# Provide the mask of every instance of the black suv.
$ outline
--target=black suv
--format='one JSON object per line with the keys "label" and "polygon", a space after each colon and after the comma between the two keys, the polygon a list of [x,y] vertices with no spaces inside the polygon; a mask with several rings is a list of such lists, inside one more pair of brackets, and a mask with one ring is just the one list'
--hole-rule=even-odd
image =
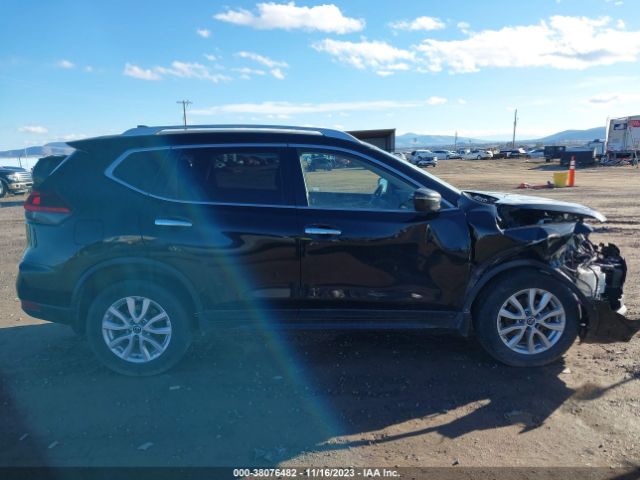
{"label": "black suv", "polygon": [[10,193],[17,194],[28,192],[32,187],[33,182],[31,173],[24,168],[12,166],[0,166],[0,199]]}
{"label": "black suv", "polygon": [[[32,316],[69,325],[85,333],[96,355],[114,371],[136,375],[156,374],[174,365],[185,354],[194,332],[205,327],[253,326],[257,328],[388,329],[452,329],[464,335],[475,334],[489,353],[499,360],[513,366],[543,365],[559,357],[580,336],[594,338],[609,335],[628,340],[638,327],[623,317],[622,290],[626,272],[626,264],[615,245],[594,245],[588,239],[591,229],[584,219],[604,220],[602,214],[580,205],[499,193],[463,192],[416,167],[340,131],[297,127],[236,126],[204,126],[196,127],[138,127],[123,134],[71,142],[76,151],[56,167],[25,202],[28,245],[18,270],[17,289],[24,311]],[[324,156],[346,167],[316,171],[307,160]]]}

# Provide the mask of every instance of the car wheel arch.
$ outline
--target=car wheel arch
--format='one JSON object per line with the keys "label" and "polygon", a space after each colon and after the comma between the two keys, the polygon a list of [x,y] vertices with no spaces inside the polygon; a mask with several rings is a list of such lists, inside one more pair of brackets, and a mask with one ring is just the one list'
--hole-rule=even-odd
{"label": "car wheel arch", "polygon": [[[542,274],[547,275],[560,281],[572,292],[576,299],[582,324],[588,325],[593,318],[595,322],[597,317],[590,306],[591,304],[580,290],[566,275],[539,261],[528,259],[519,259],[510,261],[484,271],[473,285],[468,288],[465,298],[463,310],[467,317],[472,318],[474,309],[481,301],[491,284],[504,276],[511,274],[515,271],[530,270],[538,274]],[[473,320],[469,326],[472,327]]]}
{"label": "car wheel arch", "polygon": [[101,288],[105,285],[132,280],[142,280],[155,282],[164,287],[170,286],[170,290],[176,292],[178,296],[187,303],[187,307],[192,313],[192,325],[195,329],[199,327],[195,314],[202,311],[202,302],[193,285],[181,272],[161,262],[143,258],[118,258],[96,264],[82,274],[73,292],[71,304],[75,312],[73,329],[81,333],[84,329],[86,316],[92,300],[91,292]]}

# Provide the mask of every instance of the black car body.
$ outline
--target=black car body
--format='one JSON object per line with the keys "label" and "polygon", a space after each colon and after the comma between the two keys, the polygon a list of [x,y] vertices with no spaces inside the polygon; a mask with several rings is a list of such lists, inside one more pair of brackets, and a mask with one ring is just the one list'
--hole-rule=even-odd
{"label": "black car body", "polygon": [[[176,362],[187,348],[192,331],[207,327],[252,326],[258,328],[386,329],[445,328],[467,335],[476,332],[489,353],[511,365],[535,365],[550,362],[570,346],[578,331],[584,337],[610,334],[628,340],[637,328],[623,317],[622,292],[627,267],[616,246],[594,246],[588,239],[588,220],[604,221],[602,214],[580,205],[514,195],[460,191],[410,164],[339,131],[296,127],[214,126],[206,127],[138,127],[121,135],[70,142],[76,151],[55,168],[25,203],[28,244],[19,268],[17,290],[26,314],[85,330],[96,354],[110,367],[122,373],[149,374],[164,370]],[[500,309],[496,292],[507,292],[516,278],[526,287],[533,281],[532,310],[545,303],[545,316],[552,306],[563,309],[563,333],[527,340],[522,356],[493,344],[491,309],[496,308],[509,329],[528,332],[523,311],[514,313],[510,304]],[[343,163],[345,169],[314,171],[307,163],[323,156]],[[542,351],[547,340],[556,350]],[[506,346],[513,339],[500,333]]]}
{"label": "black car body", "polygon": [[32,187],[33,182],[31,173],[24,168],[12,166],[4,166],[0,168],[0,198],[10,193],[17,194],[28,192]]}

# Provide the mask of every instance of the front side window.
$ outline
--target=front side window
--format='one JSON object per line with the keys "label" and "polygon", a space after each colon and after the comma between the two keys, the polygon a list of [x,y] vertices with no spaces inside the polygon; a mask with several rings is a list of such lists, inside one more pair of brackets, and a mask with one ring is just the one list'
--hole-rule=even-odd
{"label": "front side window", "polygon": [[279,151],[275,149],[238,149],[232,150],[207,147],[198,147],[132,153],[114,171],[115,176],[126,183],[148,193],[168,199],[186,201],[256,204],[285,204],[285,199],[281,178],[281,160]]}
{"label": "front side window", "polygon": [[413,194],[417,187],[368,161],[350,154],[328,151],[299,150],[298,155],[304,179],[308,205],[312,207],[325,208],[354,209],[398,210],[413,210]]}

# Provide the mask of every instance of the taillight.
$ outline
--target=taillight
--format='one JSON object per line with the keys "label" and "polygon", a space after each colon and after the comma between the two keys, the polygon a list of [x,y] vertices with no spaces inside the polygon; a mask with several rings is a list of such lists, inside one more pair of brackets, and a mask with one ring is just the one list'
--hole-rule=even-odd
{"label": "taillight", "polygon": [[57,213],[68,214],[72,212],[66,205],[60,196],[54,193],[44,193],[36,191],[33,191],[26,200],[24,205],[24,209],[29,212]]}

